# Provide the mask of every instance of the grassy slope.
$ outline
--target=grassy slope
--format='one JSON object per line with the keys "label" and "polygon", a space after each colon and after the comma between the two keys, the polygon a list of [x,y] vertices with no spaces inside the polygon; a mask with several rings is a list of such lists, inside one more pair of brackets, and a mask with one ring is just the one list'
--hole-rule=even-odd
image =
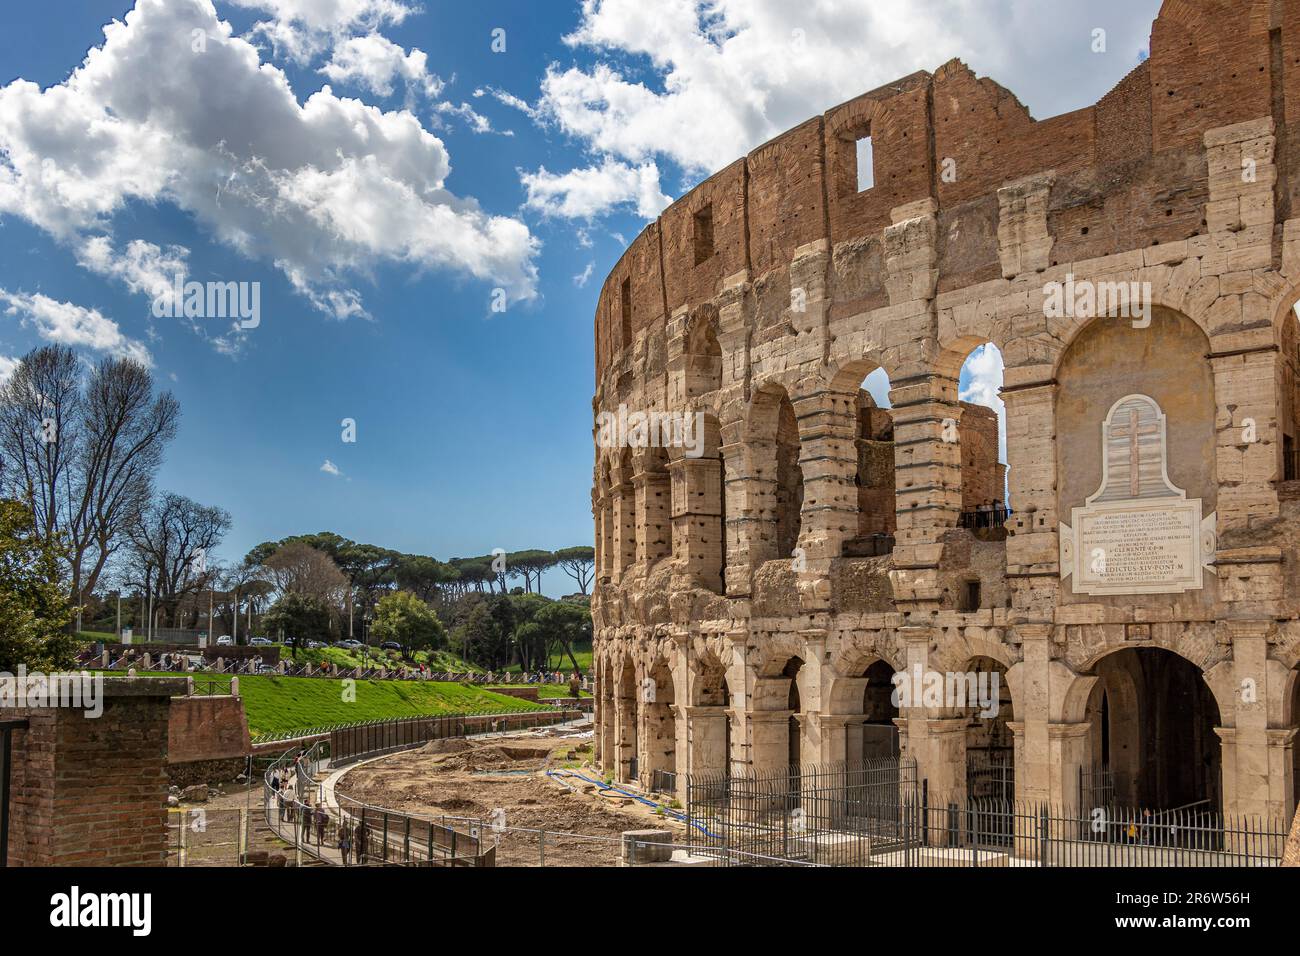
{"label": "grassy slope", "polygon": [[[498,683],[491,686],[498,687],[520,688],[537,687],[539,699],[564,698],[569,697],[569,689],[567,684],[546,684]],[[579,696],[585,698],[593,696],[588,692],[580,689]]]}
{"label": "grassy slope", "polygon": [[[592,659],[592,651],[590,645],[579,645],[574,647],[574,655],[584,674],[589,673],[591,669]],[[566,652],[561,651],[551,655],[548,667],[549,670],[559,670],[567,674],[573,665]],[[507,668],[507,672],[516,672],[520,671],[520,665],[514,664]]]}
{"label": "grassy slope", "polygon": [[[489,710],[499,712],[548,709],[543,705],[485,691],[475,686],[444,682],[362,681],[355,684],[355,702],[343,701],[343,682],[331,679],[264,676],[240,676],[240,689],[252,734],[279,733],[331,724],[357,722],[377,719]],[[212,685],[218,692],[229,689],[230,677],[195,674],[196,691],[205,691]]]}

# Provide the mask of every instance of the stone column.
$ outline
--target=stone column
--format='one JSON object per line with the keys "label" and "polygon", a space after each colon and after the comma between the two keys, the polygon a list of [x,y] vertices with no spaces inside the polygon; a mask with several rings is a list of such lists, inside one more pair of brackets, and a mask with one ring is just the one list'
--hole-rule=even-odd
{"label": "stone column", "polygon": [[594,499],[594,514],[596,525],[596,574],[597,584],[609,582],[612,578],[614,562],[613,497],[607,493]]}
{"label": "stone column", "polygon": [[1011,533],[1006,540],[1007,576],[1015,611],[1042,619],[1044,609],[1056,607],[1060,589],[1059,518],[1057,510],[1057,464],[1055,442],[1055,409],[1057,388],[1049,367],[1037,366],[1007,371],[1007,383],[1001,392],[1005,405],[1010,503],[1014,511],[1006,524]]}
{"label": "stone column", "polygon": [[671,492],[672,552],[678,568],[686,580],[678,582],[680,590],[695,586],[720,591],[724,551],[726,544],[722,518],[722,466],[716,457],[697,458],[680,457],[670,462]]}
{"label": "stone column", "polygon": [[615,485],[612,491],[614,502],[613,512],[614,532],[614,558],[611,577],[615,584],[620,583],[624,574],[636,561],[636,524],[635,489],[633,484],[629,459],[625,458],[625,464],[614,470]]}
{"label": "stone column", "polygon": [[789,719],[795,713],[789,709],[750,711],[748,715],[750,726],[750,765],[757,771],[783,769],[789,765]]}
{"label": "stone column", "polygon": [[841,556],[844,541],[857,535],[858,500],[855,482],[857,459],[855,439],[857,388],[849,395],[821,389],[812,394],[793,397],[792,402],[800,430],[800,466],[803,478],[803,494],[799,543],[804,559],[798,576],[803,610],[828,608],[831,600],[830,575],[831,563]]}
{"label": "stone column", "polygon": [[861,761],[863,715],[821,714],[819,718],[821,745],[821,762],[826,763],[847,762],[856,763]]}
{"label": "stone column", "polygon": [[1077,808],[1081,814],[1087,814],[1094,808],[1082,805],[1079,789],[1081,771],[1090,764],[1091,754],[1090,734],[1093,726],[1089,720],[1076,723],[1050,723],[1047,728],[1048,734],[1050,766],[1058,769],[1049,774],[1049,791],[1048,800],[1053,806],[1068,809]]}
{"label": "stone column", "polygon": [[937,577],[943,549],[943,533],[957,526],[961,507],[960,443],[954,441],[960,416],[956,379],[932,373],[926,365],[916,364],[903,369],[892,383],[891,395],[895,445],[896,521],[894,560],[896,570],[890,572],[895,598],[901,609],[920,611],[939,610],[942,588]]}
{"label": "stone column", "polygon": [[[917,700],[905,701],[897,721],[900,728],[900,751],[902,756],[916,759],[919,783],[927,780],[932,806],[938,801],[964,802],[966,786],[966,719],[933,713]],[[933,635],[933,628],[917,626],[901,628],[899,633],[906,645],[906,671],[912,675],[927,673],[929,645]],[[921,693],[917,687],[915,697]]]}
{"label": "stone column", "polygon": [[652,469],[652,456],[646,454],[639,457],[640,470],[632,476],[636,514],[635,526],[636,558],[637,562],[648,568],[653,563],[670,554],[672,546],[670,523],[670,481],[668,471]]}
{"label": "stone column", "polygon": [[1054,626],[1043,623],[1026,623],[1017,625],[1014,630],[1015,637],[1022,645],[1023,660],[1017,665],[1018,672],[1013,691],[1020,695],[1015,702],[1018,727],[1015,754],[1015,787],[1017,801],[1038,802],[1049,801],[1061,793],[1061,783],[1053,783],[1053,766],[1049,732],[1050,710],[1049,692],[1051,663],[1050,643]]}
{"label": "stone column", "polygon": [[[753,573],[763,562],[777,557],[776,518],[775,440],[752,438],[742,443],[738,439],[724,443],[721,449],[724,457],[727,508],[726,525],[727,550],[726,573],[726,594],[731,597],[748,597],[751,593]],[[734,428],[725,431],[740,431],[740,423]]]}
{"label": "stone column", "polygon": [[[1227,333],[1212,337],[1211,347],[1217,417],[1231,425],[1216,428],[1217,528],[1221,536],[1227,531],[1252,527],[1281,513],[1274,482],[1282,477],[1279,466],[1282,441],[1278,421],[1279,399],[1277,385],[1279,358],[1270,338],[1268,344],[1244,353],[1240,351],[1239,335]],[[1237,298],[1250,301],[1253,323],[1271,324],[1270,305],[1260,294],[1252,293]],[[1228,310],[1222,320],[1248,321],[1246,304]]]}
{"label": "stone column", "polygon": [[689,773],[726,773],[730,771],[727,761],[727,732],[728,708],[721,706],[692,705],[684,708],[688,739]]}
{"label": "stone column", "polygon": [[[1226,726],[1231,722],[1232,734],[1221,733],[1224,813],[1281,817],[1287,808],[1280,799],[1274,799],[1270,784],[1271,754],[1268,721],[1269,672],[1268,661],[1268,636],[1273,626],[1271,621],[1221,621],[1218,626],[1231,642],[1233,655],[1232,710],[1228,711],[1224,701],[1220,700],[1221,717]],[[1254,689],[1252,693],[1244,692],[1248,686]],[[1277,798],[1282,798],[1282,790],[1278,788]]]}

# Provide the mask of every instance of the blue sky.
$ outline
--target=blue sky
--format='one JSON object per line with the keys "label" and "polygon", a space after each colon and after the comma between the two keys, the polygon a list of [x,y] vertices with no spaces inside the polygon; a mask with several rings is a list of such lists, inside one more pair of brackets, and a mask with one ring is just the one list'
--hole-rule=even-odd
{"label": "blue sky", "polygon": [[[159,486],[230,510],[235,524],[219,557],[234,560],[259,541],[323,529],[400,550],[445,557],[590,542],[592,317],[601,279],[647,220],[702,177],[776,133],[865,89],[957,56],[1013,89],[1039,117],[1090,104],[1139,62],[1158,2],[1029,3],[1012,0],[830,0],[811,13],[772,0],[730,1],[707,11],[690,0],[442,3],[424,0],[62,0],[58,4],[11,2],[0,8],[0,375],[12,359],[47,340],[66,340],[85,355],[144,354],[182,405],[182,426],[159,477]],[[152,280],[182,270],[188,279],[261,283],[261,324],[235,331],[225,320],[154,318]],[[545,582],[548,593],[566,593],[572,582],[557,573]],[[356,420],[357,442],[342,442],[342,419]],[[990,382],[967,377],[966,388],[991,395]],[[490,309],[498,288],[508,304],[503,313]],[[1105,52],[1095,52],[1095,29],[1105,30]]]}

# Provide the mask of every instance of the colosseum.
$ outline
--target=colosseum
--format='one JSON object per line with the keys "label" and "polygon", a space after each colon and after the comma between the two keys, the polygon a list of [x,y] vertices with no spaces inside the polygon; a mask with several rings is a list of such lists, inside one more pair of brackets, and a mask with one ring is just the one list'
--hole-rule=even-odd
{"label": "colosseum", "polygon": [[[666,443],[633,428],[622,442],[596,441],[593,487],[598,581],[593,600],[598,764],[615,779],[682,793],[690,775],[906,756],[933,792],[1086,806],[1102,786],[1119,805],[1163,809],[1199,806],[1290,819],[1300,776],[1294,741],[1300,716],[1300,479],[1297,305],[1300,283],[1300,142],[1300,0],[1167,0],[1152,28],[1149,56],[1093,107],[1036,121],[1013,93],[956,61],[905,77],[811,118],[701,182],[643,230],[604,282],[595,319],[595,416],[659,412],[703,423],[698,443]],[[938,674],[1000,688],[992,704],[896,693],[900,676]],[[1001,412],[961,400],[967,358],[1002,355]]]}

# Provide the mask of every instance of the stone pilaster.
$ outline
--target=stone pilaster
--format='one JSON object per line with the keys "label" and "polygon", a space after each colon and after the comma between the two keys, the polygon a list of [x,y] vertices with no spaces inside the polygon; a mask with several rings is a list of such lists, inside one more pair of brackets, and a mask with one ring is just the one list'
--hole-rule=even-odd
{"label": "stone pilaster", "polygon": [[672,552],[683,580],[676,583],[681,588],[695,586],[717,591],[723,586],[721,579],[725,542],[722,512],[722,466],[718,458],[706,456],[698,458],[680,457],[670,462],[672,531]]}
{"label": "stone pilaster", "polygon": [[1016,615],[1040,618],[1057,604],[1060,591],[1059,536],[1055,426],[1056,382],[1039,376],[1050,376],[1049,368],[1035,367],[1008,374],[1002,394],[1005,405],[1010,501],[1014,511],[1006,524],[1011,533],[1006,540],[1007,574]]}
{"label": "stone pilaster", "polygon": [[1051,188],[1056,175],[1049,172],[1034,175],[1007,185],[998,190],[999,210],[998,239],[1003,278],[1012,279],[1025,273],[1043,272],[1050,266],[1053,239],[1048,227],[1048,210]]}

